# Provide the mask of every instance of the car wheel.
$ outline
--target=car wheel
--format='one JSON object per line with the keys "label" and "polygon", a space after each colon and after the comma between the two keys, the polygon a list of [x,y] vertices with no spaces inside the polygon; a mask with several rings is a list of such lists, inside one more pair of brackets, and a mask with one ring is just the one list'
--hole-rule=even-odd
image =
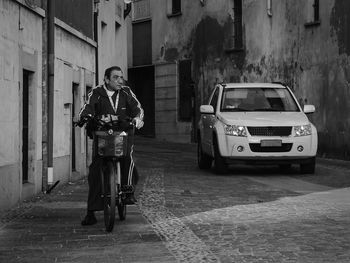
{"label": "car wheel", "polygon": [[283,172],[289,171],[290,170],[292,165],[290,164],[280,164],[279,167],[279,169]]}
{"label": "car wheel", "polygon": [[228,168],[226,162],[225,163],[225,158],[222,157],[219,150],[217,140],[215,137],[213,141],[214,153],[214,168],[216,173],[219,174],[224,174],[228,172]]}
{"label": "car wheel", "polygon": [[198,139],[197,150],[197,157],[198,167],[201,169],[209,169],[211,167],[212,163],[212,159],[209,155],[205,154],[202,150],[202,146],[200,138]]}
{"label": "car wheel", "polygon": [[311,158],[309,162],[300,164],[300,173],[303,174],[314,174],[315,172],[315,157],[314,157],[312,158]]}

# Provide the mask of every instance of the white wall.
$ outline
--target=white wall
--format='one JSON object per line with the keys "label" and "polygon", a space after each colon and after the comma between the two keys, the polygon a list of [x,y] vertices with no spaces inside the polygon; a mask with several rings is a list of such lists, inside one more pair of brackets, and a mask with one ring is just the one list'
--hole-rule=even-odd
{"label": "white wall", "polygon": [[[99,56],[99,83],[103,83],[103,78],[105,69],[112,66],[120,66],[123,70],[125,79],[127,79],[127,35],[126,24],[123,16],[124,12],[124,4],[123,0],[116,0],[114,1],[101,1],[98,5],[99,14],[98,16],[99,36],[98,34]],[[106,26],[102,26],[103,23]]]}
{"label": "white wall", "polygon": [[[41,90],[42,68],[42,19],[45,12],[38,7],[35,11],[31,11],[15,1],[0,1],[0,59],[0,210],[5,209],[10,207],[20,200],[41,190],[42,160],[42,150],[41,146],[42,130],[42,105],[41,101],[42,95]],[[29,70],[33,73],[31,78],[29,90],[29,174],[29,183],[22,185],[22,89],[23,68]]]}
{"label": "white wall", "polygon": [[[72,139],[71,135],[72,115],[72,104],[73,100],[72,93],[72,88],[73,82],[78,85],[78,97],[75,101],[79,109],[83,106],[86,86],[92,86],[91,80],[85,80],[85,73],[89,73],[93,75],[95,72],[95,53],[96,43],[92,40],[84,36],[63,22],[56,19],[55,38],[55,65],[54,88],[54,107],[53,156],[54,160],[53,169],[53,177],[54,182],[58,180],[65,182],[71,179],[72,175],[71,160],[71,155]],[[85,147],[83,143],[85,136],[84,129],[76,128],[76,150],[78,154],[76,161],[77,167],[77,171],[84,175],[86,172]],[[77,117],[78,112],[76,111],[73,117]]]}

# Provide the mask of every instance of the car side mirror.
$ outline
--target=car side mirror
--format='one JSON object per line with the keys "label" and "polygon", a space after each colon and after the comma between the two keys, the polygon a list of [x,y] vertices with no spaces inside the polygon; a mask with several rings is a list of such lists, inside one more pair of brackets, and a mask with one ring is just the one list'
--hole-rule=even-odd
{"label": "car side mirror", "polygon": [[214,114],[214,109],[212,105],[201,105],[200,108],[200,113],[205,114]]}
{"label": "car side mirror", "polygon": [[304,106],[303,110],[305,114],[306,112],[306,114],[315,112],[315,106],[313,105],[304,105]]}

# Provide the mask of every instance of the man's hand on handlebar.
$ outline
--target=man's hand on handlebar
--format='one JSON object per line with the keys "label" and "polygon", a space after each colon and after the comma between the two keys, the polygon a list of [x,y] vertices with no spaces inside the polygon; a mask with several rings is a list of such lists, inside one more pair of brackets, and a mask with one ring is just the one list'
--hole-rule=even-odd
{"label": "man's hand on handlebar", "polygon": [[94,117],[90,114],[88,115],[83,117],[77,122],[75,122],[75,126],[76,125],[80,127],[83,127],[87,122],[93,118]]}
{"label": "man's hand on handlebar", "polygon": [[143,127],[144,123],[139,117],[136,117],[132,119],[128,117],[126,118],[120,119],[120,117],[116,115],[107,114],[93,117],[90,113],[89,115],[83,117],[77,122],[73,122],[77,126],[82,127],[87,123],[93,119],[95,124],[93,125],[98,125],[95,127],[104,126],[108,126],[121,125],[126,128],[129,127],[126,125],[133,125],[136,127],[135,128],[139,129]]}
{"label": "man's hand on handlebar", "polygon": [[132,121],[137,129],[139,129],[143,127],[144,123],[139,117],[134,117]]}

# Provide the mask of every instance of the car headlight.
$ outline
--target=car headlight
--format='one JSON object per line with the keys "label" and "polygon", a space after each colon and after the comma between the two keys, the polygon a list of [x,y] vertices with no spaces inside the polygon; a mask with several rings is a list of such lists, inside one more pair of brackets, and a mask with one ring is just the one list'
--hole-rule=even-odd
{"label": "car headlight", "polygon": [[243,137],[247,137],[247,135],[246,128],[244,126],[232,125],[225,125],[224,127],[225,133],[226,135],[237,136]]}
{"label": "car headlight", "polygon": [[294,126],[295,136],[296,137],[311,135],[312,133],[311,124],[307,124],[307,125]]}

